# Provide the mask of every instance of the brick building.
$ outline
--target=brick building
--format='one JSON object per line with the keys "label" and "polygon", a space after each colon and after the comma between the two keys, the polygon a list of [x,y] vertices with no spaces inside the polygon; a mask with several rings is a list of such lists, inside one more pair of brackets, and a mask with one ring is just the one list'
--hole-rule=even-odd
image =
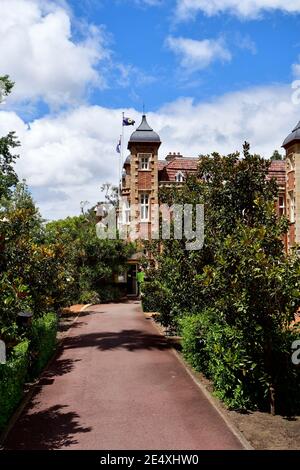
{"label": "brick building", "polygon": [[[123,209],[122,220],[122,227],[129,226],[131,220],[136,220],[137,229],[143,238],[150,238],[151,228],[156,215],[153,211],[159,202],[158,197],[159,186],[168,185],[181,185],[188,175],[197,171],[198,157],[185,157],[178,153],[169,153],[164,160],[159,160],[158,153],[161,142],[159,135],[149,126],[145,115],[143,115],[141,124],[132,134],[128,143],[130,154],[124,162],[121,189],[122,196],[126,203]],[[286,160],[271,161],[268,178],[274,177],[277,181],[279,189],[278,199],[276,204],[278,215],[287,214],[291,223],[289,233],[284,241],[287,249],[300,241],[300,122],[283,143],[286,153]],[[135,276],[139,260],[143,253],[137,253],[129,262],[131,266],[128,275],[127,289],[129,293],[136,294]]]}

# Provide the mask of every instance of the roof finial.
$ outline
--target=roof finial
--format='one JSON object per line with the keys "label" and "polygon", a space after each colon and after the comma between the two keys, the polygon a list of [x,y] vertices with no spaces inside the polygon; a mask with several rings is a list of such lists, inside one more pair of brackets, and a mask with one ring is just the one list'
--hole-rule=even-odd
{"label": "roof finial", "polygon": [[145,115],[145,104],[143,101],[143,115]]}

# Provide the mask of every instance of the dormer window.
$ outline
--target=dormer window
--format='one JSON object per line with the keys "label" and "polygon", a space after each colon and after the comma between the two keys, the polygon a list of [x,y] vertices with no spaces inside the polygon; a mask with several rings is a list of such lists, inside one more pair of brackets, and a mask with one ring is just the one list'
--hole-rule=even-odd
{"label": "dormer window", "polygon": [[181,171],[177,173],[175,177],[176,182],[180,182],[178,183],[184,182],[185,178],[184,174]]}
{"label": "dormer window", "polygon": [[138,155],[139,159],[139,169],[142,170],[149,170],[150,168],[150,163],[151,157],[152,155],[147,153],[147,154],[142,153]]}

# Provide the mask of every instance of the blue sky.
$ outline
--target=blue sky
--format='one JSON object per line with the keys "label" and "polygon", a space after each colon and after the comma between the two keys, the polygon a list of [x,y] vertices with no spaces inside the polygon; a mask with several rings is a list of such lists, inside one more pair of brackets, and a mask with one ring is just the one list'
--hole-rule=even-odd
{"label": "blue sky", "polygon": [[[148,6],[128,0],[119,1],[103,0],[103,2],[86,0],[82,2],[75,1],[71,2],[75,15],[97,25],[104,25],[113,50],[115,59],[126,65],[135,67],[147,77],[153,77],[153,81],[137,83],[132,77],[132,82],[123,88],[116,83],[110,89],[93,93],[92,101],[108,106],[133,106],[140,110],[144,101],[148,111],[156,111],[163,103],[172,101],[179,97],[192,95],[196,100],[208,99],[226,92],[256,85],[290,82],[292,78],[291,64],[297,61],[300,50],[300,39],[299,35],[300,15],[294,14],[290,15],[279,10],[262,14],[258,20],[241,19],[228,13],[221,14],[211,17],[200,11],[195,19],[182,22],[176,21],[174,17],[174,0],[163,0],[160,5]],[[181,69],[178,58],[166,45],[166,39],[169,35],[176,37],[186,37],[196,40],[223,38],[232,55],[231,62],[216,61],[206,68],[195,72]]]}
{"label": "blue sky", "polygon": [[[150,124],[161,135],[162,143],[159,156],[162,160],[170,150],[190,156],[213,152],[228,153],[241,149],[245,139],[251,143],[253,151],[269,158],[274,149],[280,149],[283,140],[300,118],[300,0],[147,0],[1,0],[0,45],[0,75],[8,73],[16,83],[13,94],[0,107],[0,135],[15,129],[22,143],[17,169],[21,177],[26,179],[43,215],[50,219],[78,213],[81,201],[86,200],[93,204],[101,197],[99,188],[103,182],[118,182],[118,159],[115,150],[121,129],[122,111],[139,122],[144,102]],[[132,128],[125,130],[124,159],[128,140]]]}

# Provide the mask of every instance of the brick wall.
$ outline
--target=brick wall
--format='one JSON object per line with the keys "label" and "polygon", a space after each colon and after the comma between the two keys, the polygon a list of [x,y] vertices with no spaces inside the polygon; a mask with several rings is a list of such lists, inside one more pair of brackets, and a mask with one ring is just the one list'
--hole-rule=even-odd
{"label": "brick wall", "polygon": [[151,171],[144,170],[140,170],[139,172],[138,170],[138,189],[141,190],[145,189],[146,190],[150,190],[151,188],[152,181],[151,180]]}

